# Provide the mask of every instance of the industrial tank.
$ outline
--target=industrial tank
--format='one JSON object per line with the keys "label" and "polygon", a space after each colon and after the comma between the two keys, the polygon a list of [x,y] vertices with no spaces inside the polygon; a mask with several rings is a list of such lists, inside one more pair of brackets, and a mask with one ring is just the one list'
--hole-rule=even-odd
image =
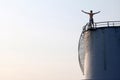
{"label": "industrial tank", "polygon": [[83,32],[81,34],[78,47],[78,54],[79,62],[84,78],[82,79],[89,80],[120,80],[120,21],[108,21],[106,22],[99,22],[95,23],[95,26],[90,28],[86,25],[83,29]]}

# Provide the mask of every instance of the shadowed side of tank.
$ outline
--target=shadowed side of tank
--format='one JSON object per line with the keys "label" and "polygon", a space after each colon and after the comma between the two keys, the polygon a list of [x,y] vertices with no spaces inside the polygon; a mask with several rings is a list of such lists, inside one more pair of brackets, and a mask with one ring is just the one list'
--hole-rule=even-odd
{"label": "shadowed side of tank", "polygon": [[107,80],[113,80],[117,79],[117,80],[119,79],[120,80],[120,27],[101,27],[103,28],[99,28],[85,31],[84,34],[84,39],[83,37],[84,43],[85,56],[83,57],[85,57],[84,64],[84,73],[85,79],[100,80],[98,79]]}

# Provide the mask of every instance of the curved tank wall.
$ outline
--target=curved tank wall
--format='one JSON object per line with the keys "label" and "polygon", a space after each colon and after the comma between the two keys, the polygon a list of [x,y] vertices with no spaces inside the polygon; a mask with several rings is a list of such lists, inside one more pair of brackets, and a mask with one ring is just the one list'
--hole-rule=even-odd
{"label": "curved tank wall", "polygon": [[101,27],[103,28],[99,28],[85,31],[83,34],[84,34],[83,38],[84,44],[83,43],[84,47],[84,51],[85,49],[84,54],[85,52],[84,59],[84,66],[83,64],[84,69],[84,73],[85,79],[100,80],[98,79],[103,80],[113,80],[117,79],[117,80],[119,79],[120,80],[120,27]]}

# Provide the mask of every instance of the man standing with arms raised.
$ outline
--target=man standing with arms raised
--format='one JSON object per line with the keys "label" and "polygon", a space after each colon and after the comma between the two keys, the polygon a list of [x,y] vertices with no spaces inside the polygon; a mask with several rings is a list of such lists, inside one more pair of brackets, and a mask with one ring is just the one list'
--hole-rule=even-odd
{"label": "man standing with arms raised", "polygon": [[91,9],[90,12],[86,12],[82,10],[81,9],[82,12],[89,15],[89,26],[93,27],[92,26],[94,27],[94,22],[93,15],[100,13],[100,11],[93,13],[93,11]]}

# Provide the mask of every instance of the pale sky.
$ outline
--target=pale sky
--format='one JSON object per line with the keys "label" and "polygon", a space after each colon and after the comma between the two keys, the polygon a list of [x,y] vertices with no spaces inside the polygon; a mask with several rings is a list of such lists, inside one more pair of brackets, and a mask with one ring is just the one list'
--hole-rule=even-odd
{"label": "pale sky", "polygon": [[78,49],[77,51],[78,45],[79,37],[83,26],[88,22],[88,15],[85,14],[80,11],[83,10],[88,11],[92,10],[96,12],[97,11],[101,11],[101,13],[97,14],[94,18],[95,22],[104,21],[112,21],[116,20],[119,21],[120,19],[120,10],[119,6],[120,0],[67,0],[0,0],[0,80],[80,80],[82,76],[81,69],[80,71],[78,60]]}

